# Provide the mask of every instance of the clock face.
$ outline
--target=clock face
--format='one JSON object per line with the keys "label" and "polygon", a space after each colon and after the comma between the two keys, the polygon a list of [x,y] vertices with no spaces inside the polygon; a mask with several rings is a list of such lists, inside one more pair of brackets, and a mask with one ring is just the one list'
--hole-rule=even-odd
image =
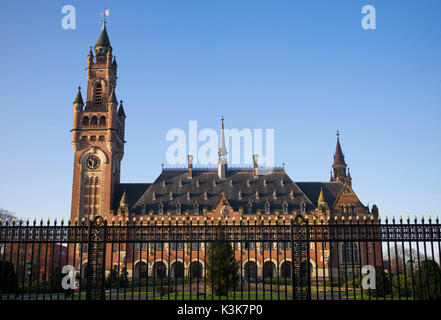
{"label": "clock face", "polygon": [[96,169],[98,168],[100,164],[100,160],[97,156],[93,155],[92,155],[88,157],[86,161],[86,166],[90,169]]}

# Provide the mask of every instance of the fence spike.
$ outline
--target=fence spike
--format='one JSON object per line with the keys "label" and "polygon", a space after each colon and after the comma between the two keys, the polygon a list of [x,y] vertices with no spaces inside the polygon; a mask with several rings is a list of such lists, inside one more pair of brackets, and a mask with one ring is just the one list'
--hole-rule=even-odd
{"label": "fence spike", "polygon": [[387,224],[388,221],[388,216],[385,216],[385,220]]}
{"label": "fence spike", "polygon": [[417,223],[417,216],[415,214],[414,219],[415,223]]}
{"label": "fence spike", "polygon": [[2,219],[0,217],[0,226],[2,223]]}
{"label": "fence spike", "polygon": [[421,222],[424,223],[424,216],[421,217]]}
{"label": "fence spike", "polygon": [[428,219],[429,223],[431,223],[431,216],[429,214]]}
{"label": "fence spike", "polygon": [[392,216],[392,222],[395,223],[395,216]]}
{"label": "fence spike", "polygon": [[406,219],[409,224],[410,221],[410,217],[408,215]]}
{"label": "fence spike", "polygon": [[435,220],[438,225],[438,220],[439,222],[438,217],[438,216],[436,216]]}

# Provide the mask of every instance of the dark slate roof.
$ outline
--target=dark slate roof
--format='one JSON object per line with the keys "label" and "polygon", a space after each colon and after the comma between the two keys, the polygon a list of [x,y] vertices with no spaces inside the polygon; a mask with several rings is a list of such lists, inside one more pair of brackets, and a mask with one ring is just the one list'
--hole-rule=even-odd
{"label": "dark slate roof", "polygon": [[81,92],[81,89],[82,88],[78,87],[78,91],[73,103],[76,104],[74,103],[84,104]]}
{"label": "dark slate roof", "polygon": [[120,105],[117,115],[118,113],[118,116],[122,117],[126,117],[126,116],[123,106],[123,102],[121,99],[120,104]]}
{"label": "dark slate roof", "polygon": [[95,43],[95,47],[110,47],[110,42],[107,31],[105,26],[104,25],[100,34],[96,44]]}
{"label": "dark slate roof", "polygon": [[331,208],[337,198],[337,197],[344,185],[341,181],[336,182],[297,182],[298,186],[313,204],[316,208],[321,188],[323,188],[323,192],[325,200]]}
{"label": "dark slate roof", "polygon": [[151,185],[151,183],[123,183],[117,185],[114,192],[113,199],[113,208],[115,211],[118,209],[121,198],[125,189],[129,208],[131,208],[136,202],[144,193]]}
{"label": "dark slate roof", "polygon": [[[300,203],[305,202],[307,211],[313,209],[313,205],[298,187],[283,170],[274,170],[271,174],[254,177],[251,170],[228,170],[226,179],[222,180],[218,177],[217,170],[193,170],[193,178],[187,178],[187,170],[163,171],[149,188],[145,192],[132,208],[129,204],[130,210],[138,214],[148,213],[151,209],[157,214],[161,202],[164,207],[164,214],[168,210],[174,213],[179,202],[182,214],[186,210],[193,211],[196,201],[201,212],[204,207],[211,211],[218,203],[223,191],[228,201],[235,211],[241,206],[247,213],[247,204],[251,201],[253,214],[258,209],[264,210],[266,202],[270,203],[271,212],[278,208],[280,212],[285,201],[287,202],[289,213],[294,209],[300,210]],[[277,199],[273,198],[273,191],[276,191]],[[289,197],[292,189],[294,198]],[[256,190],[259,194],[259,199],[256,199]],[[188,191],[191,199],[186,199]],[[174,197],[170,200],[170,192]],[[242,199],[238,196],[241,191]],[[206,192],[207,199],[203,198]],[[155,193],[155,200],[152,193]]]}
{"label": "dark slate roof", "polygon": [[344,155],[341,148],[338,136],[337,138],[337,142],[336,149],[334,156],[334,165],[346,165],[345,161],[344,160]]}

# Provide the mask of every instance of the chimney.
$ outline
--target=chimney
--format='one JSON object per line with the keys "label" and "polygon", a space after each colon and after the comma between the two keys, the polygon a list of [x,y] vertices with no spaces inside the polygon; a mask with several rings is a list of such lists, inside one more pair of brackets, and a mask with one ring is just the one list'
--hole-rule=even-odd
{"label": "chimney", "polygon": [[253,162],[254,164],[253,169],[253,173],[254,177],[258,177],[258,156],[259,155],[255,154],[253,156]]}
{"label": "chimney", "polygon": [[192,171],[193,157],[192,155],[188,155],[188,174],[187,174],[189,178],[192,178]]}

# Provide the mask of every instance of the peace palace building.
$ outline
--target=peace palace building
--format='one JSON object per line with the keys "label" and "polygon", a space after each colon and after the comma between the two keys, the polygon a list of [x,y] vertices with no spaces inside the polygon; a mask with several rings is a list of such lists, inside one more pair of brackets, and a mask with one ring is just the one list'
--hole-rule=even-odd
{"label": "peace palace building", "polygon": [[[88,55],[87,68],[87,95],[84,103],[80,87],[73,103],[74,108],[72,138],[72,146],[74,150],[74,163],[71,214],[71,221],[81,221],[99,215],[118,224],[120,220],[146,224],[150,221],[178,224],[222,218],[224,223],[254,222],[268,224],[278,220],[288,220],[299,214],[311,223],[315,219],[326,224],[331,219],[345,217],[355,219],[378,217],[378,208],[374,205],[371,210],[361,203],[352,188],[352,181],[344,157],[338,135],[330,182],[294,182],[282,168],[275,168],[269,173],[259,173],[258,158],[254,155],[254,168],[228,169],[226,146],[222,121],[218,169],[193,169],[192,156],[188,155],[188,169],[163,169],[153,183],[120,183],[121,162],[124,154],[126,115],[122,101],[118,102],[115,93],[118,66],[113,56],[109,38],[104,24],[93,52],[91,47]],[[164,243],[162,248],[164,253],[153,246],[148,251],[142,243],[133,250],[129,249],[130,245],[122,244],[116,253],[106,249],[106,269],[127,267],[128,275],[137,277],[138,269],[142,270],[141,277],[170,275],[197,273],[202,277],[204,270],[204,243],[173,248]],[[257,242],[257,248],[252,247],[254,243],[245,244],[243,249],[239,242],[234,247],[237,260],[243,261],[242,269],[257,269],[259,278],[263,269],[274,275],[284,273],[290,274],[290,252],[278,249],[277,243],[261,245]],[[312,276],[328,274],[329,246],[311,243],[309,256]],[[364,259],[372,254],[372,248],[360,248],[360,254],[353,254]],[[87,263],[87,255],[83,256],[81,268]],[[120,249],[120,257],[116,257]]]}

